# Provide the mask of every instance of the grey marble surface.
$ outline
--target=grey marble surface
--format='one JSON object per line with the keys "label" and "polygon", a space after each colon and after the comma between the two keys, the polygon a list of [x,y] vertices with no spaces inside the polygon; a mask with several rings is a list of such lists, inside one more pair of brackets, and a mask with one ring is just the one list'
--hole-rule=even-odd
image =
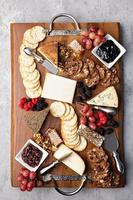
{"label": "grey marble surface", "polygon": [[9,1],[0,0],[0,200],[27,200],[31,199],[34,200],[41,199],[39,200],[48,199],[50,200],[55,199],[65,199],[68,197],[61,196],[52,189],[36,189],[31,193],[22,193],[17,189],[11,187],[10,182],[10,97],[11,93],[10,74],[10,38],[9,25],[10,21],[21,22],[34,22],[36,21],[41,22],[48,21],[54,15],[58,13],[64,12],[72,14],[80,21],[120,21],[122,28],[123,44],[126,48],[127,52],[123,59],[124,77],[125,108],[124,113],[125,113],[124,130],[125,155],[127,170],[127,183],[125,188],[117,189],[93,189],[87,190],[85,189],[77,195],[69,198],[72,199],[78,199],[83,200],[87,199],[94,200],[133,200],[133,137],[133,97],[133,10],[133,1],[131,0],[91,0],[46,0],[48,1],[40,0],[7,0]]}

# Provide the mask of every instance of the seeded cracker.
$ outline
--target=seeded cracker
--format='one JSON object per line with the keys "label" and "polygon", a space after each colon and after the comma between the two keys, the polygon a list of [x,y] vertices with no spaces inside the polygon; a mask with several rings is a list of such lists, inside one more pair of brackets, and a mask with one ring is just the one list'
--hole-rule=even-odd
{"label": "seeded cracker", "polygon": [[47,116],[49,111],[49,108],[45,108],[47,109],[37,112],[39,111],[36,111],[32,112],[34,111],[29,111],[25,116],[25,118],[24,116],[26,122],[28,126],[33,132],[34,133],[35,133],[39,132],[41,128],[43,123]]}

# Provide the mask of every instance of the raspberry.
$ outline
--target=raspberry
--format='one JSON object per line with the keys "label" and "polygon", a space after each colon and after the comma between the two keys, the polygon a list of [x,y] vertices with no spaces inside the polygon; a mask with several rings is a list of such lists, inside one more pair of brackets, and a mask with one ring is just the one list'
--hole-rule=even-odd
{"label": "raspberry", "polygon": [[27,104],[26,102],[24,105],[24,109],[25,111],[29,111],[30,109]]}
{"label": "raspberry", "polygon": [[20,99],[20,103],[23,104],[25,104],[27,101],[28,100],[24,97]]}
{"label": "raspberry", "polygon": [[34,98],[33,97],[32,102],[34,105],[37,104],[38,100],[38,98]]}
{"label": "raspberry", "polygon": [[27,106],[30,110],[32,108],[34,104],[33,103],[32,101],[31,101],[27,103]]}
{"label": "raspberry", "polygon": [[22,104],[21,102],[18,104],[19,108],[24,109],[24,104]]}

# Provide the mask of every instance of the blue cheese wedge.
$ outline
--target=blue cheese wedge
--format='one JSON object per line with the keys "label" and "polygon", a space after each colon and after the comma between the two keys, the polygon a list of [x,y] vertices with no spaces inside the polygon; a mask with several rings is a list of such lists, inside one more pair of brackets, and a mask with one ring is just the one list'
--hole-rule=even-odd
{"label": "blue cheese wedge", "polygon": [[116,91],[114,87],[112,86],[111,86],[107,88],[103,91],[93,98],[91,100],[87,101],[88,104],[102,106],[112,107],[116,107],[117,109],[118,105],[118,96]]}
{"label": "blue cheese wedge", "polygon": [[73,40],[70,44],[67,45],[73,49],[73,52],[74,50],[77,54],[78,53],[84,50],[82,46],[81,46],[77,40]]}

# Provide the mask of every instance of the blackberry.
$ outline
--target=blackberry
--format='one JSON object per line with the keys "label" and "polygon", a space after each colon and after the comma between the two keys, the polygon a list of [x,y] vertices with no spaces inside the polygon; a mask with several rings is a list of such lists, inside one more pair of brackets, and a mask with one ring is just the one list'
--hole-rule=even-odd
{"label": "blackberry", "polygon": [[110,134],[114,131],[113,128],[108,128],[105,130],[105,134]]}
{"label": "blackberry", "polygon": [[34,105],[31,110],[34,111],[38,110],[37,109],[37,106],[35,105]]}
{"label": "blackberry", "polygon": [[75,99],[76,102],[82,102],[83,101],[82,96],[76,96]]}
{"label": "blackberry", "polygon": [[85,91],[84,87],[80,87],[82,88],[78,88],[78,92],[81,94],[84,94],[85,92]]}
{"label": "blackberry", "polygon": [[103,129],[105,128],[97,128],[96,130],[99,134],[103,135],[105,130]]}
{"label": "blackberry", "polygon": [[78,81],[80,82],[77,82],[77,86],[78,88],[82,88],[84,85],[82,81]]}
{"label": "blackberry", "polygon": [[108,120],[112,120],[113,119],[113,115],[111,114],[107,114],[107,116]]}
{"label": "blackberry", "polygon": [[87,100],[87,95],[86,94],[82,94],[82,98],[84,101]]}
{"label": "blackberry", "polygon": [[119,126],[117,121],[113,120],[108,120],[106,124],[103,126],[107,127],[111,127],[116,128]]}
{"label": "blackberry", "polygon": [[85,90],[85,93],[89,99],[90,98],[92,97],[92,91],[91,90],[87,90],[86,92]]}

